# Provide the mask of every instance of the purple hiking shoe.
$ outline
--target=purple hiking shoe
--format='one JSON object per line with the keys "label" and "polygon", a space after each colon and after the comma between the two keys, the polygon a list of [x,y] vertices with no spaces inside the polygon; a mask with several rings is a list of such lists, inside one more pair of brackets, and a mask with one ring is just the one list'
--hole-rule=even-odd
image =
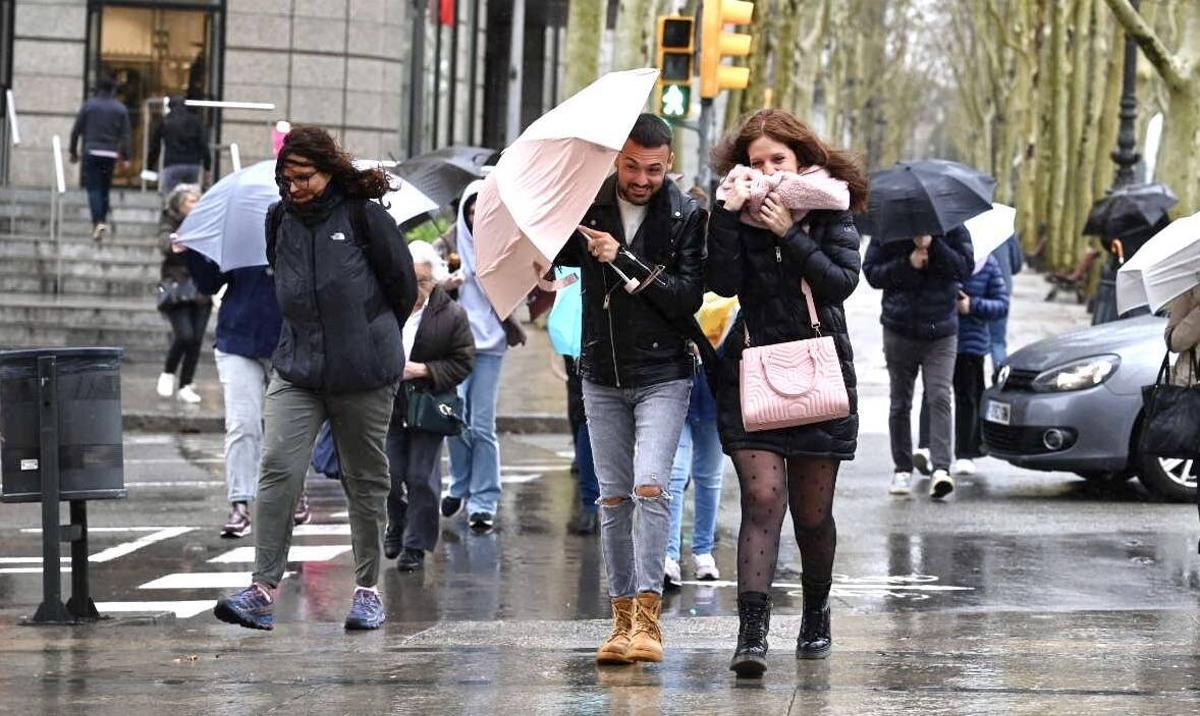
{"label": "purple hiking shoe", "polygon": [[213,611],[214,615],[221,621],[252,629],[273,630],[273,600],[266,590],[256,583],[238,592],[219,599]]}

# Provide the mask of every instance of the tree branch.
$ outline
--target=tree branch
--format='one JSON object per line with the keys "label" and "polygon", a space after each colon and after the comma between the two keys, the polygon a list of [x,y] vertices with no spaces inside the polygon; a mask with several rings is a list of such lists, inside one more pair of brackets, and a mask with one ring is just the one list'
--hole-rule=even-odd
{"label": "tree branch", "polygon": [[1128,0],[1105,0],[1109,7],[1130,36],[1136,41],[1143,53],[1155,68],[1164,81],[1174,90],[1179,90],[1185,87],[1187,82],[1176,63],[1176,59],[1155,32]]}

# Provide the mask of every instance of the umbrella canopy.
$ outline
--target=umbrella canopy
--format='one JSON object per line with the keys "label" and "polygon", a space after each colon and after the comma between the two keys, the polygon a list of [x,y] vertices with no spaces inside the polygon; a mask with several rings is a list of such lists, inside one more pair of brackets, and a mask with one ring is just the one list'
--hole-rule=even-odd
{"label": "umbrella canopy", "polygon": [[1085,235],[1098,236],[1105,240],[1122,239],[1154,226],[1165,218],[1169,209],[1178,204],[1178,199],[1167,185],[1158,183],[1133,185],[1117,189],[1095,203],[1089,215],[1083,231]]}
{"label": "umbrella canopy", "polygon": [[1016,210],[1012,207],[997,203],[992,205],[992,209],[969,219],[963,224],[971,235],[975,264],[975,272],[981,270],[988,257],[1015,233]]}
{"label": "umbrella canopy", "polygon": [[1200,212],[1174,221],[1148,241],[1136,254],[1119,269],[1116,282],[1118,311],[1122,314],[1129,310],[1145,305],[1156,311],[1178,296],[1200,284]]}
{"label": "umbrella canopy", "polygon": [[429,198],[410,182],[406,181],[389,169],[387,163],[376,160],[354,160],[354,166],[359,169],[383,168],[387,174],[392,190],[383,196],[381,201],[398,226],[418,216],[439,210],[440,206]]}
{"label": "umbrella canopy", "polygon": [[617,153],[622,148],[657,79],[657,69],[640,69],[608,73],[537,120],[505,151],[495,169],[485,178],[477,200],[475,226],[477,275],[497,314],[506,318],[537,283],[575,230],[609,173]]}
{"label": "umbrella canopy", "polygon": [[280,199],[279,189],[275,181],[275,160],[257,163],[226,176],[206,192],[182,223],[177,232],[182,243],[214,261],[224,271],[251,266],[266,265],[265,242],[265,214],[270,205]]}
{"label": "umbrella canopy", "polygon": [[943,235],[973,217],[991,210],[996,181],[991,177],[967,166],[946,160],[922,160],[900,163],[872,175],[868,214],[877,238],[883,242],[908,239],[922,235]]}
{"label": "umbrella canopy", "polygon": [[413,184],[440,207],[448,206],[453,200],[459,197],[467,185],[483,176],[483,167],[492,163],[497,153],[495,149],[467,146],[450,146],[408,159],[398,164],[393,170],[397,175]]}

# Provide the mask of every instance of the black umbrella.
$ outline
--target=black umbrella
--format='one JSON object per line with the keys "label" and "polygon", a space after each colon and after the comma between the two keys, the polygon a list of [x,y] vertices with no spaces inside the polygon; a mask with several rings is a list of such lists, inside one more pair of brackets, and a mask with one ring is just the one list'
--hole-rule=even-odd
{"label": "black umbrella", "polygon": [[1083,231],[1084,235],[1099,236],[1106,244],[1116,238],[1123,239],[1137,238],[1148,230],[1156,226],[1166,218],[1168,210],[1178,203],[1178,199],[1167,185],[1159,183],[1131,185],[1114,190],[1093,205]]}
{"label": "black umbrella", "polygon": [[973,217],[992,209],[992,203],[996,182],[992,177],[962,164],[945,160],[921,160],[901,163],[872,175],[868,212],[870,223],[878,233],[874,238],[884,242],[907,239],[922,235],[943,235]]}
{"label": "black umbrella", "polygon": [[500,153],[495,150],[486,148],[465,146],[451,146],[402,161],[393,170],[397,175],[410,182],[438,205],[447,206],[460,195],[467,185],[483,176],[483,167],[494,163]]}

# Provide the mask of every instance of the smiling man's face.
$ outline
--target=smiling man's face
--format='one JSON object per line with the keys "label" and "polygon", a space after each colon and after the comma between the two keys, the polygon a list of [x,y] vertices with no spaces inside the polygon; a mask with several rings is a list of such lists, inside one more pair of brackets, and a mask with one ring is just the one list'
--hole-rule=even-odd
{"label": "smiling man's face", "polygon": [[627,140],[617,158],[617,190],[622,199],[636,205],[645,205],[662,186],[673,161],[673,153],[668,145],[651,148],[644,147],[631,140]]}

